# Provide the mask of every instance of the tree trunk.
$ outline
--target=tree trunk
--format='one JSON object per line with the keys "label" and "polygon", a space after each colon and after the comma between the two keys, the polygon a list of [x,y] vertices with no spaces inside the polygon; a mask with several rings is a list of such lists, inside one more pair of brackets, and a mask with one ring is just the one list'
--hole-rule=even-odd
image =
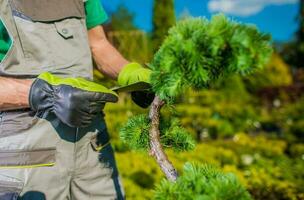
{"label": "tree trunk", "polygon": [[150,153],[155,159],[168,180],[175,182],[178,176],[178,175],[177,171],[169,160],[165,152],[164,151],[160,141],[160,132],[159,128],[160,118],[160,111],[162,107],[165,103],[160,98],[156,96],[151,106],[149,117],[151,121],[150,140]]}

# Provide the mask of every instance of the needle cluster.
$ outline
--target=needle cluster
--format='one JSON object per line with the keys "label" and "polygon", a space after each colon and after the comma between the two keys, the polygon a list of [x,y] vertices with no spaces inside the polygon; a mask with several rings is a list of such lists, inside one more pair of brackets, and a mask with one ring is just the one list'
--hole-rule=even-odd
{"label": "needle cluster", "polygon": [[[161,118],[160,123],[160,141],[164,148],[172,148],[176,151],[188,151],[194,149],[195,143],[193,139],[190,135],[187,130],[182,127],[178,119],[170,119],[172,120]],[[149,133],[151,125],[149,118],[145,115],[139,115],[131,118],[128,121],[120,130],[120,137],[131,149],[138,150],[149,150]]]}
{"label": "needle cluster", "polygon": [[220,14],[215,16],[209,21],[204,18],[190,18],[177,23],[177,25],[170,29],[169,33],[163,44],[154,57],[150,65],[153,71],[151,78],[153,89],[159,97],[167,102],[171,102],[187,88],[204,89],[217,80],[231,74],[247,74],[253,70],[262,68],[268,60],[272,52],[272,48],[270,44],[270,36],[259,32],[255,26],[242,24],[228,19],[224,15]]}

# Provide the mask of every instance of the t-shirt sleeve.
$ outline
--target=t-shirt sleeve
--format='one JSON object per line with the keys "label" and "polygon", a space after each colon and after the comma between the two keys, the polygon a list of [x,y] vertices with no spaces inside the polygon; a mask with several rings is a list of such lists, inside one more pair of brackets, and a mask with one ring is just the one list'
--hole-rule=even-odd
{"label": "t-shirt sleeve", "polygon": [[95,27],[104,23],[108,20],[108,16],[105,11],[100,1],[101,0],[87,0],[85,3],[86,17],[86,21],[87,29],[90,29]]}

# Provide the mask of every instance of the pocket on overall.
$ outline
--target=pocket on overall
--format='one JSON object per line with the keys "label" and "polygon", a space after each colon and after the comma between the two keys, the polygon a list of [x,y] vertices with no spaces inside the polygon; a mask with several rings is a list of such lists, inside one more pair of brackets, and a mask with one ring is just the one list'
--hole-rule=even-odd
{"label": "pocket on overall", "polygon": [[25,59],[36,62],[40,66],[25,66],[29,72],[37,72],[37,70],[46,71],[50,71],[54,69],[63,69],[69,66],[81,57],[87,49],[79,48],[79,43],[83,44],[87,44],[85,33],[83,26],[85,15],[83,0],[9,0],[11,7],[13,16]]}
{"label": "pocket on overall", "polygon": [[[107,131],[107,127],[105,122],[104,119],[104,115],[103,113],[101,114],[95,118],[95,119],[92,123],[91,127],[88,127],[92,129],[93,130],[95,130],[95,132],[92,136],[90,140],[91,146],[94,151],[98,152],[100,151],[107,146],[110,145],[110,137]],[[90,132],[90,130],[88,130],[84,129],[84,132]]]}
{"label": "pocket on overall", "polygon": [[20,181],[14,178],[3,175],[0,174],[0,199],[3,200],[17,200],[18,197],[23,187],[23,183]]}
{"label": "pocket on overall", "polygon": [[21,133],[26,130],[30,129],[33,126],[38,122],[38,118],[33,116],[32,117],[29,110],[27,111],[12,111],[4,112],[0,113],[0,139],[6,137],[13,136]]}
{"label": "pocket on overall", "polygon": [[[37,147],[35,147],[35,141],[40,133],[39,131],[32,131],[32,129],[40,120],[36,117],[30,115],[31,111],[21,110],[23,111],[12,111],[2,112],[0,115],[0,169],[15,168],[29,168],[38,167],[53,166],[55,163],[56,149],[56,145],[55,145],[52,138],[45,137],[46,143],[53,142],[54,143],[49,144],[52,147],[45,147],[46,145],[41,144]],[[37,135],[28,135],[33,132],[37,133]],[[29,138],[33,137],[33,139]]]}
{"label": "pocket on overall", "polygon": [[44,148],[46,149],[26,150],[8,150],[0,149],[0,169],[10,169],[27,168],[46,167],[50,167],[55,165],[56,157],[56,149],[54,148]]}

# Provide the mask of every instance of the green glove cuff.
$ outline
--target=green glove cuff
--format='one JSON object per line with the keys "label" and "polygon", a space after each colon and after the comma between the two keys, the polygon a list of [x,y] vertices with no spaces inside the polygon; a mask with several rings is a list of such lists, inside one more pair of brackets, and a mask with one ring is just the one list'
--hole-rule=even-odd
{"label": "green glove cuff", "polygon": [[119,74],[118,79],[118,84],[121,86],[125,86],[136,83],[141,82],[151,83],[150,82],[150,80],[151,70],[147,68],[142,67],[140,64],[136,63],[132,63],[128,64],[123,68]]}
{"label": "green glove cuff", "polygon": [[99,92],[103,93],[112,94],[116,96],[118,96],[116,93],[101,85],[87,80],[83,78],[78,77],[76,78],[62,78],[55,76],[48,72],[46,72],[39,75],[38,78],[43,80],[54,86],[62,85],[66,85],[86,91],[93,92]]}

